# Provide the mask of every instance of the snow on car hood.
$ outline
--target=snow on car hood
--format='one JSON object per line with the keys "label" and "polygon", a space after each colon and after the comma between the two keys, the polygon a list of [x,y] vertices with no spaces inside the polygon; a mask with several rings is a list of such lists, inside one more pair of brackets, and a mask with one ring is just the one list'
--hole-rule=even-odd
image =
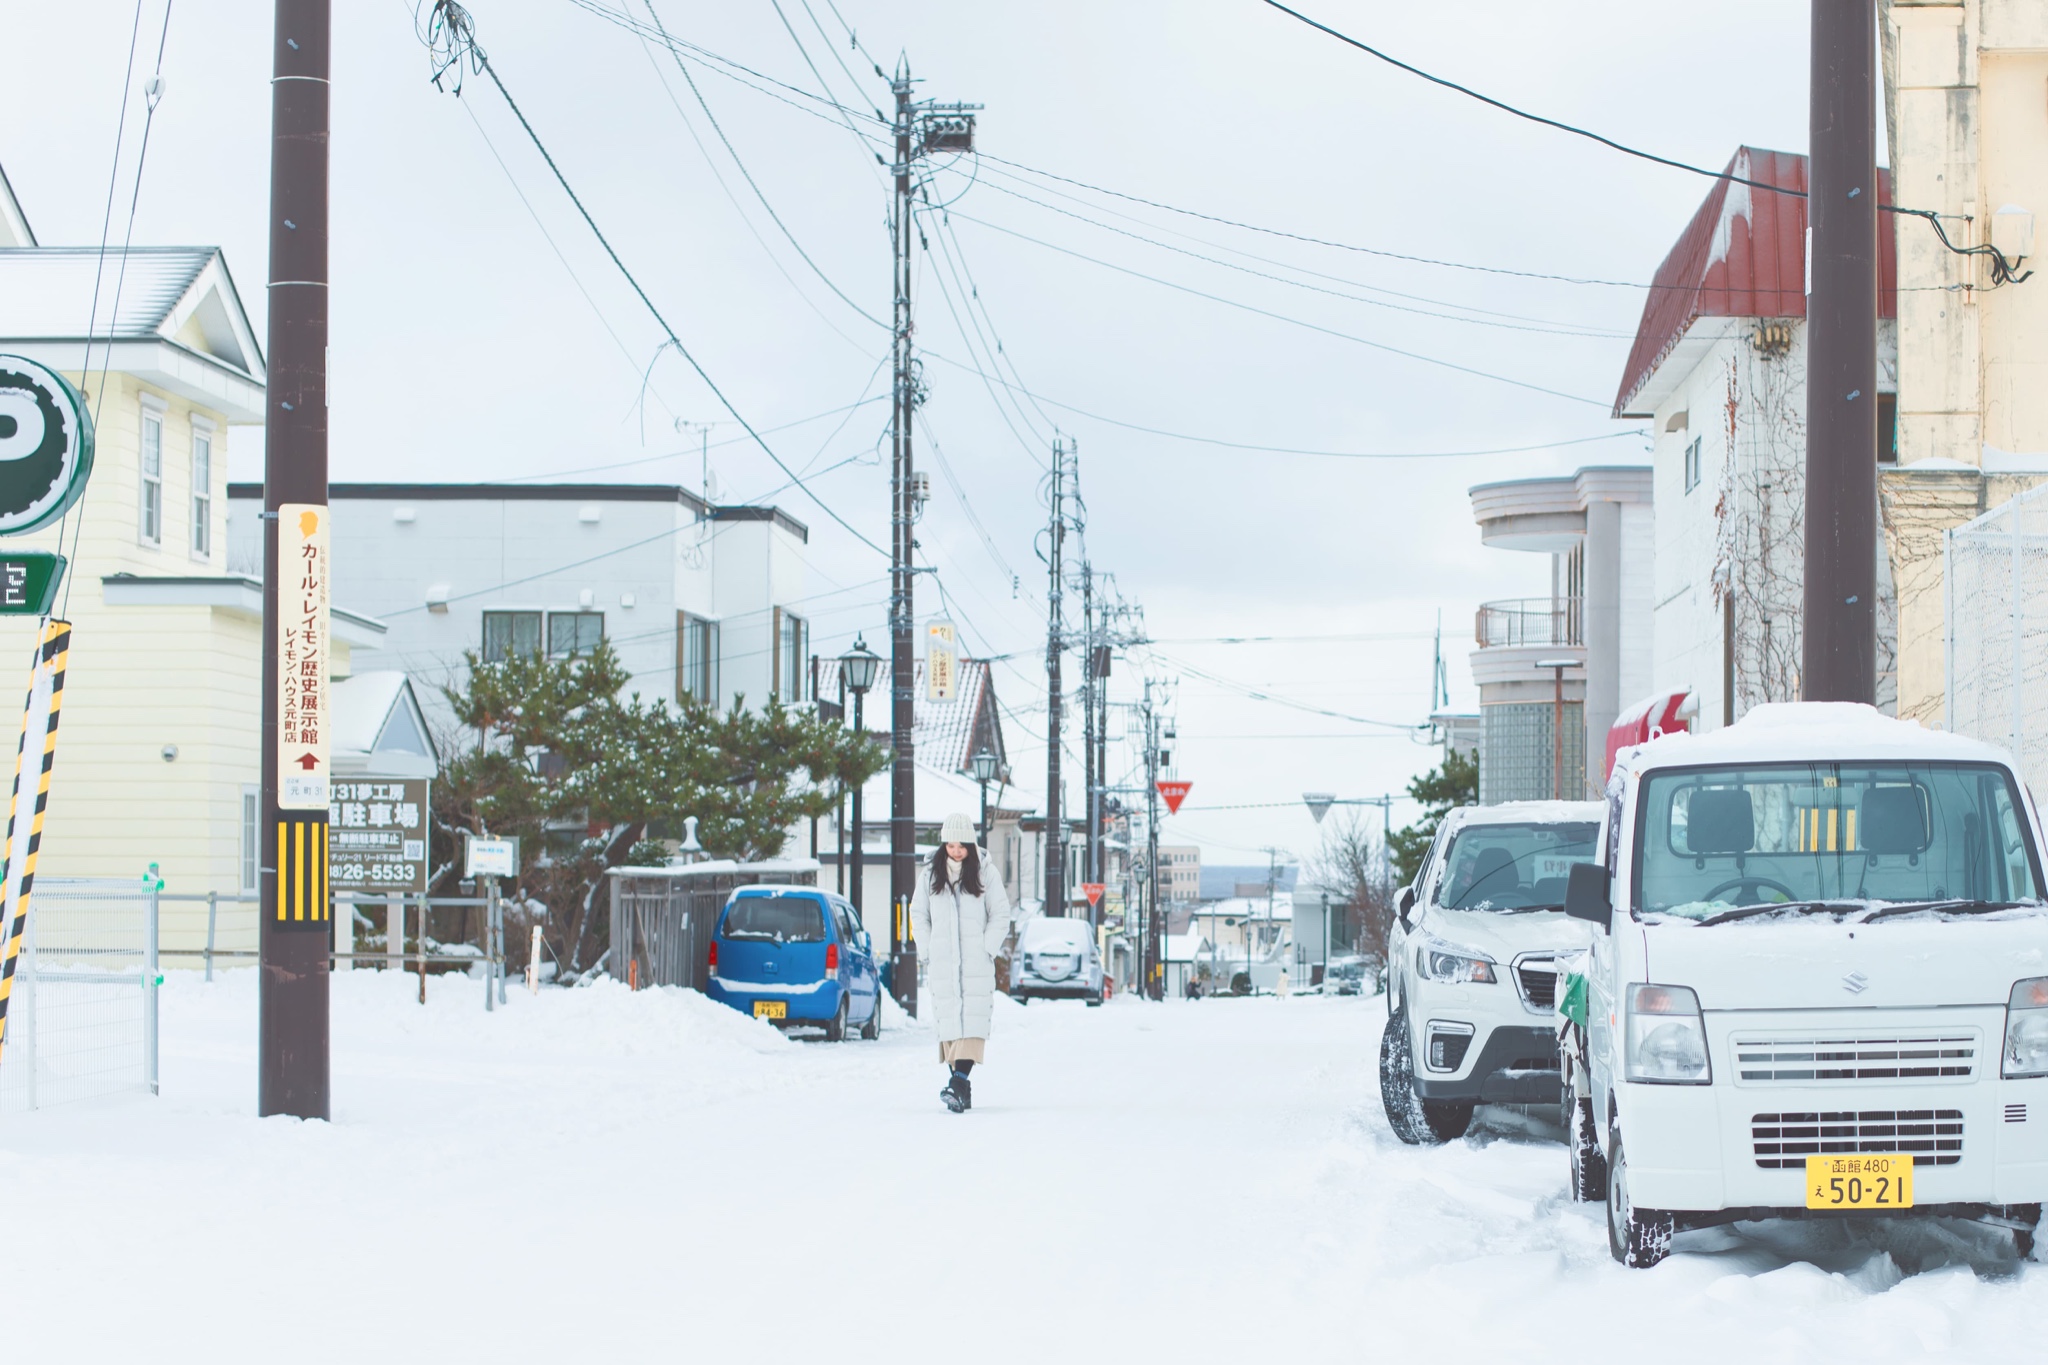
{"label": "snow on car hood", "polygon": [[1583,921],[1569,919],[1560,911],[1500,911],[1449,909],[1434,905],[1417,927],[1453,945],[1475,949],[1506,965],[1518,956],[1533,951],[1575,951],[1590,946],[1591,926]]}
{"label": "snow on car hood", "polygon": [[2048,909],[2021,909],[1979,916],[1915,914],[1860,924],[1818,914],[1797,920],[1783,917],[1708,925],[1668,921],[1617,925],[1617,932],[1644,934],[1649,981],[1694,988],[1704,1010],[1885,1008],[2006,1005],[2015,980],[2048,974]]}

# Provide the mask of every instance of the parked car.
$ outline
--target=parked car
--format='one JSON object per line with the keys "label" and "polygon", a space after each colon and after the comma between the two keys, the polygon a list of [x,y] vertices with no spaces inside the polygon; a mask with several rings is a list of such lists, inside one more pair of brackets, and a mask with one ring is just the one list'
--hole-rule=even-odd
{"label": "parked car", "polygon": [[2048,940],[2039,815],[2009,755],[1974,741],[1882,717],[1870,707],[1814,703],[1758,706],[1737,724],[1698,736],[1669,736],[1623,753],[1611,783],[1601,861],[1572,869],[1567,912],[1596,927],[1590,949],[1565,982],[1572,1194],[1606,1201],[1610,1253],[1628,1267],[1657,1264],[1680,1229],[1765,1218],[1952,1216],[2009,1228],[2026,1256],[2048,1194]]}
{"label": "parked car", "polygon": [[709,997],[781,1027],[820,1026],[828,1040],[839,1041],[854,1027],[866,1040],[880,1037],[880,973],[868,934],[860,926],[849,903],[839,897],[807,886],[744,886],[733,891],[720,915],[709,950]]}
{"label": "parked car", "polygon": [[1442,1142],[1464,1135],[1477,1103],[1558,1104],[1563,1094],[1553,1009],[1559,953],[1584,949],[1592,936],[1564,913],[1570,867],[1594,859],[1604,807],[1598,802],[1530,802],[1455,809],[1446,815],[1414,885],[1400,893],[1390,935],[1387,995],[1389,1018],[1382,1037],[1380,1073],[1383,1104],[1394,1134],[1406,1143]]}
{"label": "parked car", "polygon": [[1033,998],[1082,998],[1091,1007],[1101,1005],[1105,997],[1104,972],[1093,929],[1087,919],[1038,916],[1023,923],[1010,964],[1009,992],[1014,999],[1026,1003]]}
{"label": "parked car", "polygon": [[1330,959],[1326,967],[1323,984],[1324,993],[1340,995],[1354,995],[1362,993],[1366,978],[1367,963],[1364,957],[1357,955],[1345,955]]}

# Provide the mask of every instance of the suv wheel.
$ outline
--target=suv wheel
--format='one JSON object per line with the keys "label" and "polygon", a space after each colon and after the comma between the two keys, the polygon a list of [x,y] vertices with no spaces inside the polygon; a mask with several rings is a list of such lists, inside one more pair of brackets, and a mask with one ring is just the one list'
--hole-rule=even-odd
{"label": "suv wheel", "polygon": [[880,1007],[881,994],[878,989],[870,1016],[860,1027],[859,1034],[861,1039],[870,1041],[879,1039],[881,1032]]}
{"label": "suv wheel", "polygon": [[840,1042],[846,1038],[849,1011],[848,1006],[849,992],[842,990],[838,1006],[834,1016],[824,1027],[824,1040],[830,1042]]}
{"label": "suv wheel", "polygon": [[1401,1142],[1412,1145],[1447,1142],[1462,1136],[1469,1126],[1474,1105],[1466,1101],[1425,1101],[1415,1094],[1412,1053],[1404,1010],[1396,1010],[1385,1027],[1381,1043],[1380,1076],[1383,1105],[1391,1130]]}
{"label": "suv wheel", "polygon": [[1630,1268],[1646,1268],[1656,1265],[1668,1256],[1675,1227],[1675,1216],[1668,1212],[1634,1208],[1628,1193],[1626,1159],[1619,1134],[1615,1131],[1610,1137],[1606,1202],[1610,1252],[1616,1261]]}
{"label": "suv wheel", "polygon": [[1576,1065],[1567,1058],[1567,1078],[1564,1089],[1562,1115],[1566,1130],[1570,1169],[1571,1198],[1580,1202],[1597,1202],[1606,1198],[1608,1191],[1608,1171],[1606,1155],[1598,1140],[1591,1098],[1580,1094],[1576,1080]]}

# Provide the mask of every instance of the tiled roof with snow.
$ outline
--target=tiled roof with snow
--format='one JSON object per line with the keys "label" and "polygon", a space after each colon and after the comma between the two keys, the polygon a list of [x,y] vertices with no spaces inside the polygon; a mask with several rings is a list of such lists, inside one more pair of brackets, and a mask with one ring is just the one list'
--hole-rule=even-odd
{"label": "tiled roof with snow", "polygon": [[[914,663],[913,745],[917,763],[940,772],[971,774],[971,757],[985,744],[1006,764],[1007,756],[996,706],[989,662],[963,657],[958,660],[955,694],[945,701],[926,698],[924,661]],[[886,726],[891,667],[885,658],[878,666],[874,684],[867,695],[866,712],[871,726]],[[837,660],[821,661],[818,697],[828,699],[837,697],[839,684]]]}
{"label": "tiled roof with snow", "polygon": [[[1807,157],[1743,146],[1733,156],[1725,173],[1794,193],[1781,193],[1718,179],[1655,274],[1612,410],[1616,417],[1628,416],[1638,395],[1694,322],[1703,317],[1785,319],[1805,317],[1805,253]],[[1894,214],[1878,214],[1879,316],[1897,317]],[[1889,202],[1892,177],[1882,168],[1878,173],[1879,202]]]}

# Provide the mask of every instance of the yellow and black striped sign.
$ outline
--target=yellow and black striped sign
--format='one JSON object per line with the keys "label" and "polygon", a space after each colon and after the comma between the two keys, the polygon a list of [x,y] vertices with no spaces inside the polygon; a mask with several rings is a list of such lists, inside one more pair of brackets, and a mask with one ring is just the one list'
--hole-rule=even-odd
{"label": "yellow and black striped sign", "polygon": [[324,928],[331,918],[332,895],[329,878],[328,847],[328,821],[325,812],[316,815],[282,812],[276,824],[277,877],[276,916],[278,928]]}
{"label": "yellow and black striped sign", "polygon": [[[14,882],[12,914],[0,922],[5,937],[0,942],[0,1046],[5,1043],[7,1011],[29,909],[49,795],[72,629],[69,621],[46,620],[37,648],[19,745],[12,797],[6,830],[6,846],[0,861],[0,889]],[[35,768],[33,804],[25,832],[22,827],[23,777],[29,772],[38,724],[40,728],[40,755]],[[19,855],[20,867],[7,866]]]}

